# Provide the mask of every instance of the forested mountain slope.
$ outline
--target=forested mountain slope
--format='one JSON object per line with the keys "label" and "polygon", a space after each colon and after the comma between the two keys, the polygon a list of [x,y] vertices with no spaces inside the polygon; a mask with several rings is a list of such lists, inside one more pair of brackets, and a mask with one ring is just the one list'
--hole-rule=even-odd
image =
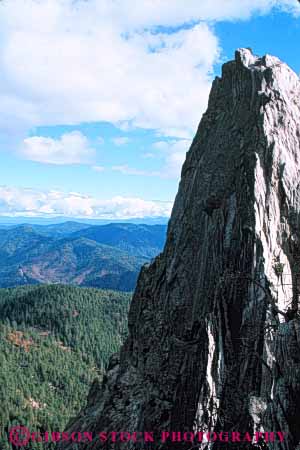
{"label": "forested mountain slope", "polygon": [[[103,371],[111,354],[118,350],[127,333],[127,312],[131,295],[113,291],[55,285],[22,287],[14,289],[0,289],[0,418],[0,448],[10,448],[3,437],[12,425],[27,425],[31,431],[62,430],[68,418],[77,412],[84,401],[93,380],[102,378]],[[29,449],[40,448],[38,444],[31,444]]]}

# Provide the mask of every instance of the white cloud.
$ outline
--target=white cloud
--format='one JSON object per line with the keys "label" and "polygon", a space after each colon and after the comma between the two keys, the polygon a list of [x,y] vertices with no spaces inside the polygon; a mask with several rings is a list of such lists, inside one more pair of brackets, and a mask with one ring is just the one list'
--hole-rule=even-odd
{"label": "white cloud", "polygon": [[126,137],[114,137],[116,138],[112,138],[112,142],[117,146],[120,146],[128,144],[130,142],[130,138]]}
{"label": "white cloud", "polygon": [[0,216],[7,216],[45,217],[64,216],[76,218],[94,218],[117,219],[139,218],[146,217],[169,217],[172,206],[172,202],[164,202],[145,200],[135,197],[128,197],[116,196],[110,199],[103,200],[75,192],[65,193],[58,191],[52,191],[44,192],[28,188],[21,188],[4,186],[0,186]]}
{"label": "white cloud", "polygon": [[161,172],[161,176],[167,178],[173,178],[177,179],[180,175],[181,168],[186,156],[186,152],[188,151],[192,141],[188,139],[182,139],[178,140],[159,141],[153,144],[153,148],[161,153],[157,156],[163,157],[164,161],[163,168]]}
{"label": "white cloud", "polygon": [[167,140],[156,141],[152,146],[153,152],[144,153],[142,156],[147,159],[160,159],[162,166],[160,170],[154,171],[150,171],[142,170],[128,166],[127,164],[113,166],[112,169],[126,175],[153,176],[163,178],[178,179],[180,176],[181,168],[186,156],[186,152],[188,151],[192,141],[189,139],[171,139]]}
{"label": "white cloud", "polygon": [[99,165],[95,166],[92,166],[92,169],[97,172],[102,172],[106,169],[102,166],[98,166]]}
{"label": "white cloud", "polygon": [[118,165],[112,167],[112,170],[122,173],[124,175],[146,176],[160,176],[160,172],[158,171],[147,171],[134,168],[130,167],[127,165]]}
{"label": "white cloud", "polygon": [[276,3],[276,5],[284,11],[288,12],[292,14],[297,17],[299,17],[300,15],[300,6],[298,0],[296,0],[296,2],[293,0],[283,0],[282,2],[279,0],[274,2]]}
{"label": "white cloud", "polygon": [[150,152],[145,152],[147,153],[143,153],[142,156],[144,159],[151,159],[156,158],[156,155],[155,154]]}
{"label": "white cloud", "polygon": [[[165,0],[141,0],[133,4],[128,0],[77,0],[5,0],[0,3],[0,130],[8,135],[25,134],[28,129],[41,125],[74,124],[93,121],[104,121],[158,129],[165,135],[172,134],[178,137],[190,137],[194,132],[201,115],[206,106],[211,79],[211,72],[219,54],[219,45],[213,30],[203,21],[214,20],[229,20],[248,17],[255,12],[264,13],[276,6],[298,13],[300,7],[295,0],[204,0],[173,0],[169,2]],[[155,26],[178,26],[190,22],[190,29],[180,29],[174,33],[152,32]]]}
{"label": "white cloud", "polygon": [[113,14],[121,24],[132,27],[140,27],[151,26],[155,24],[166,26],[171,25],[175,26],[186,22],[190,22],[196,20],[220,20],[247,19],[254,13],[265,13],[274,7],[284,8],[296,14],[300,11],[299,5],[293,0],[245,0],[242,2],[238,0],[203,0],[200,2],[196,0],[187,0],[183,3],[182,0],[173,0],[171,4],[164,0],[158,0],[152,1],[146,0],[142,0],[134,5],[134,8],[130,8],[130,0],[118,0],[113,2],[106,0],[98,4],[99,11],[104,12],[110,16]]}
{"label": "white cloud", "polygon": [[54,139],[49,137],[35,136],[24,139],[21,147],[19,150],[19,154],[26,159],[42,163],[59,165],[76,164],[87,163],[91,161],[95,154],[95,150],[89,146],[88,138],[78,131],[74,131],[72,132],[63,134],[60,139]]}

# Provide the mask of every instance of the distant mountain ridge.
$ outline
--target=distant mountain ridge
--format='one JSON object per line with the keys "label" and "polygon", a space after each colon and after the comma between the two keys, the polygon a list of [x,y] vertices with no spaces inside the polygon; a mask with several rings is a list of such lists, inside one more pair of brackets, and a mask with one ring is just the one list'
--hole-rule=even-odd
{"label": "distant mountain ridge", "polygon": [[67,222],[60,224],[52,224],[43,226],[26,224],[0,229],[0,287],[11,287],[21,285],[48,283],[58,283],[130,291],[134,289],[140,268],[144,263],[150,260],[162,251],[166,235],[166,225],[140,225],[125,223],[114,223],[106,225],[91,226],[75,222]]}
{"label": "distant mountain ridge", "polygon": [[96,225],[105,225],[113,223],[116,224],[121,222],[123,223],[155,225],[159,224],[161,225],[165,225],[168,223],[169,217],[162,216],[154,217],[133,218],[129,219],[119,219],[87,218],[76,218],[60,216],[54,217],[38,217],[16,216],[0,216],[0,227],[5,226],[14,226],[26,224],[46,226],[47,225],[55,225],[68,223],[72,223],[85,224],[89,226]]}
{"label": "distant mountain ridge", "polygon": [[163,247],[165,240],[165,227],[161,225],[140,225],[116,224],[112,223],[112,224],[100,226],[94,226],[75,232],[72,236],[80,237],[89,239],[99,243],[119,248],[119,249],[127,252],[135,256],[138,255],[145,258],[152,258],[158,254]]}

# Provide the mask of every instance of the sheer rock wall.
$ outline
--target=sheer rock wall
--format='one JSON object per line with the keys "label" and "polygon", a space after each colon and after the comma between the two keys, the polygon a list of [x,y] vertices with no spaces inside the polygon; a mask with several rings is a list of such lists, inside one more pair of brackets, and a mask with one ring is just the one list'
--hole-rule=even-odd
{"label": "sheer rock wall", "polygon": [[[158,435],[155,443],[102,443],[97,440],[92,443],[81,444],[80,448],[116,450],[174,450],[191,448],[191,443],[159,442],[161,430],[189,431],[202,430],[252,432],[262,430],[289,432],[283,442],[270,443],[268,448],[276,450],[295,450],[300,438],[300,334],[300,322],[297,317],[297,310],[300,264],[300,81],[296,74],[277,58],[268,55],[261,58],[254,56],[249,49],[238,49],[234,61],[224,64],[221,77],[217,77],[213,83],[208,106],[183,166],[180,184],[169,224],[167,241],[163,253],[141,271],[129,314],[129,335],[119,355],[113,355],[102,387],[94,385],[90,393],[87,406],[69,425],[68,431],[153,431]],[[248,443],[226,444],[216,443],[209,448],[258,448]],[[192,448],[207,448],[206,443]],[[73,445],[63,444],[63,449]]]}

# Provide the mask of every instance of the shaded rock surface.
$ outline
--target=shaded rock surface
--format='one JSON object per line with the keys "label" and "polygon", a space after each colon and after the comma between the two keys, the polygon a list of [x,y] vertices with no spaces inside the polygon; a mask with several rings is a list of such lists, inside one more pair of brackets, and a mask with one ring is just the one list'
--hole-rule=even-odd
{"label": "shaded rock surface", "polygon": [[[298,316],[300,258],[300,84],[298,76],[286,65],[273,56],[255,57],[249,49],[238,49],[234,61],[224,64],[221,77],[217,77],[213,83],[208,105],[183,167],[180,185],[169,224],[167,241],[163,253],[141,271],[129,314],[129,336],[118,355],[113,356],[102,387],[94,385],[86,407],[68,426],[68,431],[154,431],[155,443],[94,442],[82,444],[78,448],[183,450],[194,448],[261,448],[295,450],[300,440],[300,324]],[[266,446],[247,442],[203,444],[182,442],[161,442],[160,435],[163,430],[180,431],[238,431],[242,433],[260,431],[283,431],[287,433],[282,443],[277,439]],[[75,445],[66,443],[60,447],[67,448]]]}

